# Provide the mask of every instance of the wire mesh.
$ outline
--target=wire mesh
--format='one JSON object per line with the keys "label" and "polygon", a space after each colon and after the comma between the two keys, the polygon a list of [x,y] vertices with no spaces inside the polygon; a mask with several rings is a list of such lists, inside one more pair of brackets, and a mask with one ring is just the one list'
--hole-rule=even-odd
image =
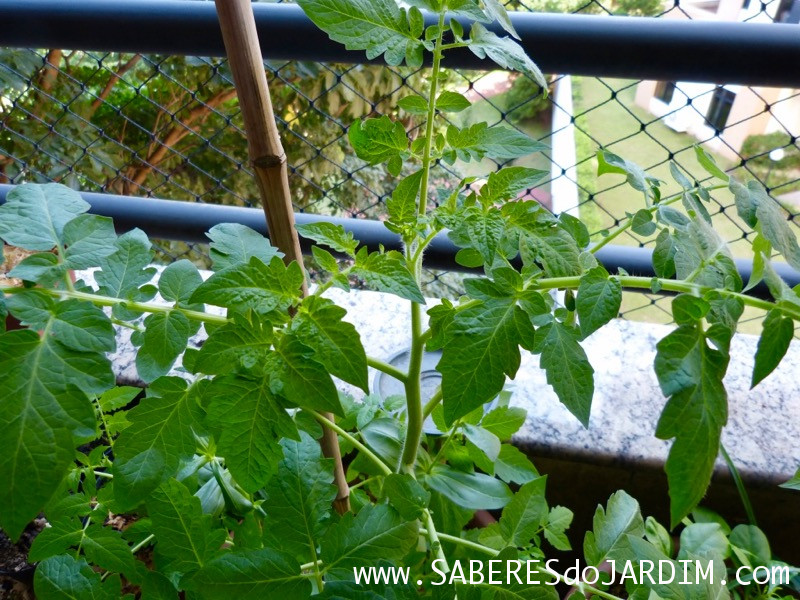
{"label": "wire mesh", "polygon": [[[53,49],[0,49],[0,182],[59,181],[83,190],[245,206],[257,205],[258,194],[249,167],[240,111],[226,60],[200,57],[107,53]],[[525,194],[555,211],[580,215],[596,235],[643,206],[641,195],[614,176],[596,177],[596,151],[602,148],[634,161],[665,182],[663,194],[672,192],[669,164],[673,160],[689,177],[702,182],[708,177],[696,162],[693,146],[700,143],[724,168],[738,178],[760,180],[797,223],[800,200],[800,91],[792,89],[752,88],[712,83],[638,81],[552,75],[548,97],[528,78],[501,71],[448,70],[443,86],[466,94],[474,103],[470,109],[447,117],[459,127],[480,121],[516,128],[549,145],[550,151],[516,160],[516,164],[549,170],[551,178]],[[401,67],[266,61],[272,97],[289,163],[294,204],[297,211],[357,218],[380,218],[396,180],[381,166],[369,166],[352,154],[347,141],[347,127],[355,118],[390,114],[401,119],[412,137],[420,134],[421,118],[397,109],[399,97],[427,91],[426,71]],[[642,15],[668,19],[708,19],[772,22],[800,19],[800,0],[676,0],[670,5],[658,0],[515,0],[507,4],[510,10]],[[748,257],[747,232],[740,224],[730,194],[720,193],[710,206],[714,226],[738,256]],[[432,187],[447,188],[459,176],[487,174],[503,165],[487,159],[477,163],[436,164],[432,174]],[[670,320],[662,297],[635,293],[623,303],[623,317],[652,321]],[[210,265],[206,245],[158,241],[159,258],[165,262],[187,257],[202,267]],[[434,296],[457,296],[461,291],[461,274],[425,271],[425,292]],[[641,247],[651,241],[628,233],[614,242]]]}

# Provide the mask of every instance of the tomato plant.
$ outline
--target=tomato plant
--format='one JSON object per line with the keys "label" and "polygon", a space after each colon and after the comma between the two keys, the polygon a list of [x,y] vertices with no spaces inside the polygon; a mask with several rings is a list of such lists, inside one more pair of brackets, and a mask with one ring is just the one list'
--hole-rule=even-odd
{"label": "tomato plant", "polygon": [[[733,528],[698,508],[710,481],[728,411],[724,379],[731,340],[745,305],[766,311],[753,374],[754,386],[775,368],[788,349],[800,311],[800,296],[772,270],[773,253],[800,270],[800,247],[780,208],[758,184],[733,181],[698,147],[697,157],[712,182],[693,182],[674,164],[671,173],[683,191],[664,197],[660,182],[630,161],[604,151],[598,155],[599,173],[622,174],[642,195],[643,206],[594,244],[581,220],[517,197],[547,176],[547,171],[508,166],[481,180],[460,179],[444,197],[429,186],[432,166],[488,158],[511,160],[545,148],[513,129],[481,123],[462,128],[442,123],[438,115],[468,108],[466,96],[438,88],[446,53],[461,47],[532,77],[546,90],[546,80],[518,44],[508,13],[496,0],[412,0],[406,9],[391,0],[298,0],[310,18],[334,40],[395,65],[421,66],[426,53],[433,55],[428,94],[401,99],[400,109],[425,116],[425,128],[413,141],[401,123],[386,116],[355,121],[348,132],[356,156],[370,164],[384,164],[400,180],[387,203],[386,227],[404,240],[404,251],[369,251],[341,227],[324,221],[298,227],[299,234],[314,241],[313,254],[325,275],[309,296],[302,297],[303,267],[289,263],[261,235],[240,225],[222,224],[208,231],[214,272],[207,280],[185,259],[167,266],[154,283],[151,243],[139,229],[118,236],[110,219],[90,214],[79,194],[59,184],[17,186],[0,209],[0,239],[32,253],[9,273],[26,284],[1,288],[0,313],[14,315],[27,329],[0,334],[0,526],[13,539],[41,512],[49,522],[31,547],[37,597],[48,598],[289,598],[558,598],[560,573],[545,560],[570,548],[571,510],[547,504],[546,478],[509,441],[526,416],[501,396],[507,378],[515,378],[523,351],[535,353],[560,401],[582,424],[589,424],[595,373],[580,343],[617,316],[624,290],[670,291],[676,328],[658,343],[654,367],[667,402],[655,434],[673,442],[667,463],[673,535],[653,518],[643,518],[636,500],[619,491],[594,516],[593,528],[583,536],[583,564],[599,573],[596,581],[575,581],[572,589],[587,598],[767,598],[789,594],[790,585],[695,580],[695,571],[710,563],[721,574],[744,567],[785,567],[772,557],[765,535],[753,524]],[[348,290],[352,278],[410,302],[410,367],[403,371],[366,354],[358,333],[325,292],[334,286]],[[465,296],[427,307],[419,286],[425,248],[445,230],[458,248],[458,263],[483,270],[483,276],[465,279]],[[714,230],[707,207],[711,194],[732,193],[741,219],[753,232],[754,275],[744,283],[725,244]],[[594,253],[625,231],[655,241],[653,278],[607,272]],[[109,355],[116,348],[114,325],[131,329],[139,375],[148,385],[143,399],[137,388],[115,387]],[[323,426],[337,431],[351,484],[351,513],[335,514],[332,464],[318,449]],[[689,559],[698,560],[685,584],[619,578],[628,564],[664,563],[678,569]],[[441,388],[424,403],[419,384],[424,350],[440,350]],[[399,402],[369,394],[368,366],[400,381],[406,394]],[[407,566],[408,583],[354,583],[358,568]],[[524,582],[502,576],[503,585],[489,584],[488,573],[528,559]],[[466,531],[474,510],[502,510],[498,523]],[[337,391],[338,379],[364,391],[359,401]],[[460,562],[466,560],[485,581],[467,583]],[[774,300],[746,294],[763,278]],[[92,268],[95,282],[73,281],[68,272]],[[209,337],[199,349],[188,342],[202,327]],[[509,36],[499,36],[484,26],[497,20]],[[423,423],[430,416],[439,434],[424,434]],[[427,27],[420,7],[437,16]],[[169,374],[180,357],[182,376]]]}

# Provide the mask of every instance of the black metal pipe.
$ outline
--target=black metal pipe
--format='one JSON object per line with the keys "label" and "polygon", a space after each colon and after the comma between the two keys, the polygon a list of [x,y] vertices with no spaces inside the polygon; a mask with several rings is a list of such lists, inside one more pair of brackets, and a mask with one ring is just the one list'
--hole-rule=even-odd
{"label": "black metal pipe", "polygon": [[[262,209],[85,192],[80,194],[91,206],[90,213],[112,217],[119,233],[138,227],[154,238],[200,243],[209,242],[204,233],[219,223],[238,223],[248,226],[264,235],[268,235],[265,216]],[[389,249],[401,250],[402,246],[400,237],[386,229],[382,222],[364,219],[342,218],[295,212],[296,223],[300,224],[324,221],[341,225],[370,250],[377,250],[379,246]],[[609,245],[597,251],[597,258],[610,272],[615,273],[621,268],[631,275],[653,277],[652,249]],[[437,235],[424,255],[425,266],[434,269],[467,272],[477,271],[462,266],[454,260],[458,249],[445,233]],[[773,263],[774,268],[790,287],[800,284],[800,274],[784,263]],[[743,280],[748,282],[753,264],[738,258],[736,263]],[[772,298],[763,281],[747,293],[760,298]],[[0,204],[4,204],[7,194],[16,186],[0,183]],[[301,248],[306,255],[311,253],[312,241],[301,238]]]}
{"label": "black metal pipe", "polygon": [[[764,24],[653,18],[550,14],[514,12],[511,18],[521,37],[523,46],[545,72],[657,80],[717,82],[800,88],[800,74],[791,65],[800,64],[800,24]],[[0,46],[83,49],[87,50],[207,56],[225,56],[214,3],[173,0],[1,0],[0,13]],[[347,51],[316,28],[297,5],[259,2],[253,5],[263,54],[266,59],[288,59],[327,62],[367,63],[364,52]],[[495,68],[489,61],[481,60],[464,48],[448,54],[446,66],[479,69]]]}

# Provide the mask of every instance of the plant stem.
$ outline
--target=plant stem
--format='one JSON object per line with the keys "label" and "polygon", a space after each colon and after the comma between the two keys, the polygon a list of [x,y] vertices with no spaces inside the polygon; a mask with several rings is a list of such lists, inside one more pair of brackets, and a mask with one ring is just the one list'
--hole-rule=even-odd
{"label": "plant stem", "polygon": [[155,534],[150,534],[145,538],[130,549],[131,554],[135,554],[155,538]]}
{"label": "plant stem", "polygon": [[[590,248],[590,252],[595,253],[631,227],[633,222],[633,217],[629,217],[607,236]],[[662,199],[660,202],[652,206],[645,208],[652,214],[656,212],[659,206],[664,206],[672,204],[681,199],[685,193],[691,193],[697,190],[701,186],[698,186],[689,190],[685,190]],[[725,183],[705,188],[708,191],[729,188]]]}
{"label": "plant stem", "polygon": [[113,474],[95,470],[94,469],[93,473],[95,476],[108,479],[112,479],[114,478]]}
{"label": "plant stem", "polygon": [[[397,470],[413,473],[422,433],[423,418],[420,381],[422,358],[426,339],[422,331],[422,322],[421,305],[417,303],[411,303],[411,348],[408,371],[405,386],[407,409],[407,429],[400,464]],[[422,175],[420,185],[418,205],[418,215],[425,216],[427,208],[428,186],[432,161],[433,129],[436,112],[436,99],[442,56],[442,43],[445,15],[442,11],[438,17],[438,31],[434,47],[430,89],[428,96],[428,106],[425,135],[425,143],[422,159]],[[420,280],[421,258],[425,245],[430,242],[435,234],[431,233],[419,242],[417,248],[409,247],[406,253],[408,265],[418,284]]]}
{"label": "plant stem", "polygon": [[444,566],[443,572],[450,573],[450,568],[436,529],[430,511],[426,508],[423,513],[425,520],[425,530],[431,545],[431,551],[435,553],[437,559],[443,562]]}
{"label": "plant stem", "polygon": [[723,444],[720,443],[720,451],[723,458],[727,465],[740,497],[750,524],[756,526],[757,524],[755,514],[749,496],[742,480],[738,469],[730,456],[726,450]]}
{"label": "plant stem", "polygon": [[368,366],[372,367],[404,383],[407,381],[407,374],[393,366],[373,357],[367,357],[367,362]]}
{"label": "plant stem", "polygon": [[436,97],[442,57],[442,43],[445,13],[440,12],[438,22],[438,32],[434,47],[430,89],[428,96],[428,108],[425,135],[425,146],[423,151],[422,168],[418,208],[419,215],[424,216],[427,208],[427,197],[433,142],[433,128],[436,111]]}
{"label": "plant stem", "polygon": [[[633,276],[615,276],[623,287],[635,289],[650,289],[653,281],[661,283],[661,289],[672,292],[700,294],[713,291],[725,296],[741,300],[745,305],[767,311],[772,310],[777,310],[791,317],[795,320],[800,321],[800,306],[792,305],[786,303],[778,304],[774,302],[754,297],[740,292],[704,286],[682,280]],[[553,289],[572,289],[577,288],[580,282],[580,276],[568,276],[570,277],[546,278],[532,281],[529,285],[530,289],[546,290]]]}
{"label": "plant stem", "polygon": [[334,422],[328,419],[321,414],[313,410],[305,408],[305,410],[324,426],[328,427],[346,439],[382,470],[385,475],[392,474],[392,469],[387,466],[383,461],[368,448],[353,436],[349,433],[340,427]]}
{"label": "plant stem", "polygon": [[407,377],[405,387],[407,406],[407,429],[400,465],[401,469],[412,473],[415,465],[417,453],[422,433],[423,419],[421,395],[421,367],[424,345],[422,341],[421,322],[421,305],[412,302],[411,310],[412,344]]}
{"label": "plant stem", "polygon": [[[87,301],[99,306],[109,306],[122,305],[132,310],[151,313],[168,313],[175,311],[182,313],[191,320],[223,325],[230,321],[223,316],[171,306],[156,304],[130,301],[125,299],[84,292],[43,288],[36,288],[37,292],[60,298],[72,298]],[[25,292],[29,288],[0,286],[0,293],[13,294]]]}

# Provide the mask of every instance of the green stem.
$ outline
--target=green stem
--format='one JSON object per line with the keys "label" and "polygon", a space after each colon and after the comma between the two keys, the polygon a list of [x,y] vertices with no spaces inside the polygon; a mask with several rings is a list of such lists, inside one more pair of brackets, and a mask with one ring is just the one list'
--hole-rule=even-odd
{"label": "green stem", "polygon": [[[591,247],[590,252],[595,253],[603,247],[608,244],[624,232],[628,230],[632,225],[634,217],[629,217],[607,236]],[[659,206],[664,206],[672,204],[680,200],[685,193],[691,193],[699,189],[699,186],[689,190],[685,190],[664,198],[658,203],[645,209],[652,214],[657,211]],[[727,184],[722,184],[704,188],[708,191],[728,188]]]}
{"label": "green stem", "polygon": [[401,469],[412,473],[416,462],[417,453],[422,433],[423,417],[421,394],[421,366],[424,347],[421,329],[421,305],[412,302],[411,309],[412,343],[407,378],[405,382],[405,387],[407,406],[407,430],[401,460]]}
{"label": "green stem", "polygon": [[422,161],[422,172],[418,208],[418,213],[424,217],[427,207],[427,195],[433,143],[433,129],[436,110],[436,97],[442,57],[442,43],[445,13],[441,11],[438,22],[438,33],[434,47],[430,89],[428,97],[428,108],[425,135],[425,144]]}
{"label": "green stem", "polygon": [[427,471],[430,472],[437,463],[445,448],[449,444],[459,427],[461,423],[461,419],[457,419],[453,424],[448,435],[445,439],[442,444],[439,448],[436,454],[430,463]]}
{"label": "green stem", "polygon": [[94,469],[93,473],[95,476],[108,479],[112,479],[114,478],[113,474],[95,470]]}
{"label": "green stem", "polygon": [[[785,304],[777,304],[771,301],[758,298],[739,292],[699,285],[695,283],[669,279],[632,276],[615,276],[623,287],[634,289],[650,289],[654,281],[659,281],[662,290],[680,293],[702,294],[713,291],[721,295],[741,300],[745,305],[767,311],[777,310],[800,322],[800,306]],[[531,281],[528,287],[532,289],[544,290],[555,289],[573,289],[579,287],[581,276],[570,276],[568,277],[548,278]]]}
{"label": "green stem", "polygon": [[[423,417],[420,380],[422,359],[426,339],[422,331],[422,306],[417,303],[411,303],[411,348],[408,371],[405,386],[407,409],[407,428],[399,470],[413,473],[422,434]],[[422,174],[419,193],[418,214],[424,217],[427,209],[428,188],[432,159],[434,121],[436,114],[436,101],[441,65],[445,14],[443,10],[438,17],[438,31],[434,47],[430,89],[428,96],[428,108],[425,133],[425,143],[422,159]],[[406,258],[418,284],[420,279],[421,258],[425,245],[433,239],[434,233],[430,233],[419,244],[417,248],[408,248]]]}
{"label": "green stem", "polygon": [[431,546],[431,551],[435,553],[437,559],[443,562],[444,566],[442,570],[446,573],[450,572],[449,564],[443,550],[439,535],[436,529],[430,512],[428,509],[424,509],[423,514],[425,521],[425,530]]}
{"label": "green stem", "polygon": [[141,541],[135,545],[130,550],[131,554],[135,554],[145,546],[148,544],[155,538],[155,534],[150,534],[145,538]]}
{"label": "green stem", "polygon": [[423,412],[423,422],[427,419],[436,407],[442,400],[442,390],[441,385],[424,407]]}
{"label": "green stem", "polygon": [[392,469],[387,466],[383,461],[368,448],[348,432],[344,430],[334,422],[328,419],[321,414],[311,409],[305,408],[304,410],[314,417],[318,422],[334,431],[346,439],[382,470],[384,475],[392,474]]}
{"label": "green stem", "polygon": [[750,524],[756,526],[757,524],[754,511],[748,494],[741,477],[738,469],[723,445],[720,443],[720,451],[723,458],[727,465],[740,497]]}
{"label": "green stem", "polygon": [[131,322],[122,320],[112,317],[111,322],[116,325],[137,331],[144,332],[145,328],[141,326]]}
{"label": "green stem", "polygon": [[[222,325],[226,324],[230,321],[223,316],[171,306],[131,301],[124,299],[77,291],[48,289],[49,288],[36,288],[37,292],[60,298],[72,298],[87,301],[99,306],[108,306],[123,305],[127,308],[136,311],[152,313],[169,313],[175,311],[182,313],[191,320]],[[7,294],[13,294],[25,292],[28,288],[4,286],[0,286],[0,293]]]}
{"label": "green stem", "polygon": [[372,367],[400,381],[405,383],[407,379],[407,374],[393,366],[373,357],[367,357],[367,362],[368,366]]}

